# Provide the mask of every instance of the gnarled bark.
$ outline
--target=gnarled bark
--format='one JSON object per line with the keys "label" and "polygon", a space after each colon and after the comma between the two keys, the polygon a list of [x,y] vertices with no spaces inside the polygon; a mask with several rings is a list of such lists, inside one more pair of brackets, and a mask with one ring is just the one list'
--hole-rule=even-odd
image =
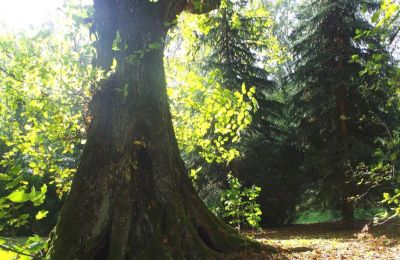
{"label": "gnarled bark", "polygon": [[[220,256],[224,253],[243,249],[246,243],[231,229],[222,223],[210,213],[194,191],[180,156],[172,125],[168,102],[163,64],[163,50],[162,43],[167,31],[167,25],[185,8],[196,12],[207,11],[217,4],[199,2],[199,5],[176,0],[160,0],[154,3],[147,0],[96,0],[95,5],[95,29],[98,34],[97,48],[98,52],[97,64],[108,70],[114,57],[118,64],[115,73],[107,80],[93,98],[92,107],[93,118],[88,134],[88,138],[71,191],[60,214],[56,228],[52,235],[48,256],[52,259],[113,259],[206,259]],[[119,50],[116,54],[112,50],[112,44],[117,34],[120,36]]]}

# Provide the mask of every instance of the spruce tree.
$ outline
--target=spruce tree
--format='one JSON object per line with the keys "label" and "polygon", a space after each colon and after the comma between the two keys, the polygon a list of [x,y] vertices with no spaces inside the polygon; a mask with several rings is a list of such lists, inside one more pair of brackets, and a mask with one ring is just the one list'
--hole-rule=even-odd
{"label": "spruce tree", "polygon": [[[200,35],[199,42],[199,48],[207,51],[200,52],[206,56],[201,59],[201,66],[204,71],[216,70],[220,73],[217,79],[222,86],[227,89],[240,92],[243,84],[247,87],[256,86],[256,92],[255,96],[258,103],[258,111],[252,115],[252,121],[250,125],[242,135],[239,144],[239,149],[241,156],[230,163],[230,168],[235,176],[248,185],[255,184],[263,188],[259,201],[262,207],[264,224],[269,225],[283,224],[291,221],[296,200],[285,190],[300,179],[291,174],[298,171],[296,167],[289,170],[286,163],[282,160],[284,152],[296,152],[287,137],[290,130],[285,118],[286,109],[273,75],[276,71],[276,65],[281,62],[280,49],[277,38],[273,35],[274,30],[272,16],[261,3],[240,0],[238,1],[227,0],[222,2],[221,6],[217,13],[209,16],[208,24],[211,28],[208,34]],[[214,169],[211,174],[216,174]]]}
{"label": "spruce tree", "polygon": [[385,136],[385,129],[379,121],[388,121],[389,116],[386,107],[389,94],[376,85],[385,72],[385,67],[381,67],[381,75],[362,75],[363,65],[370,59],[380,55],[383,59],[388,56],[376,36],[357,38],[357,30],[367,30],[372,27],[365,17],[363,12],[378,6],[370,1],[357,0],[321,0],[319,1],[309,1],[300,9],[298,26],[293,33],[293,47],[295,63],[295,71],[292,76],[293,82],[297,85],[298,91],[293,97],[293,101],[298,107],[297,116],[300,123],[297,134],[298,142],[303,148],[305,155],[304,167],[309,171],[316,173],[316,181],[323,196],[341,209],[343,219],[347,228],[351,228],[354,223],[354,205],[352,198],[357,192],[358,187],[352,181],[352,177],[357,166],[362,162],[369,162],[373,153],[375,137]]}

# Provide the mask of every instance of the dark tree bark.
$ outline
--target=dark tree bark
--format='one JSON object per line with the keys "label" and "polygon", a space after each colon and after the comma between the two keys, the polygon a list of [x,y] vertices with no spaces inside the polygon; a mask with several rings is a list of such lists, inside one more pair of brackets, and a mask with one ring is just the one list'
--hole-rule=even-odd
{"label": "dark tree bark", "polygon": [[[193,189],[179,152],[173,129],[168,102],[163,64],[163,44],[169,24],[185,9],[196,13],[206,12],[218,6],[217,2],[174,0],[160,0],[154,3],[147,0],[95,0],[94,6],[95,10],[94,24],[98,39],[97,43],[98,57],[96,61],[97,65],[108,70],[114,57],[118,64],[115,72],[94,96],[91,106],[93,117],[88,133],[88,139],[69,195],[61,212],[55,229],[51,236],[48,256],[52,259],[108,259],[112,260],[125,259],[206,259],[220,256],[233,250],[242,250],[247,242],[242,239],[233,231],[210,213]],[[112,50],[113,41],[118,34],[120,39],[118,53]]]}
{"label": "dark tree bark", "polygon": [[[343,163],[339,170],[339,177],[342,183],[341,191],[342,219],[344,221],[344,225],[346,229],[352,229],[354,226],[354,205],[351,199],[351,195],[354,187],[349,183],[350,178],[348,167],[346,164],[349,160],[349,144],[348,137],[349,139],[348,114],[349,114],[348,93],[346,82],[343,78],[338,89],[337,99],[338,115],[338,126],[340,139],[343,151]],[[339,31],[335,40],[339,50],[343,51],[344,48],[343,43],[343,38],[340,31]],[[340,53],[337,58],[337,70],[342,73],[343,68],[344,56]]]}
{"label": "dark tree bark", "polygon": [[[339,176],[341,180],[342,184],[342,194],[341,198],[342,208],[341,207],[342,215],[342,219],[344,223],[346,229],[350,229],[354,228],[354,204],[351,198],[353,191],[353,186],[348,182],[351,180],[351,176],[349,176],[349,170],[347,165],[341,165],[339,172]],[[348,129],[347,119],[343,118],[343,116],[347,118],[348,113],[347,94],[346,87],[343,82],[343,85],[339,87],[338,94],[337,102],[338,106],[339,118],[339,131],[342,144],[343,148],[343,158],[348,161],[349,156]]]}

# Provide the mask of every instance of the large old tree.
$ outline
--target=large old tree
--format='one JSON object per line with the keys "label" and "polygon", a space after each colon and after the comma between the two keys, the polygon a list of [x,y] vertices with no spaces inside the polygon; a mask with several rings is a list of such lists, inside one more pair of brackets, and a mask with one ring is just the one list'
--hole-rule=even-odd
{"label": "large old tree", "polygon": [[[185,10],[195,13],[203,13],[217,7],[219,2],[213,0],[209,1],[163,0],[156,1],[142,0],[94,0],[94,27],[98,39],[96,47],[98,52],[97,65],[108,71],[114,59],[118,62],[115,71],[94,96],[91,107],[93,116],[85,148],[70,193],[60,214],[56,228],[52,235],[48,256],[52,259],[156,259],[204,259],[244,247],[243,240],[208,211],[193,189],[180,156],[172,125],[167,96],[163,62],[163,43],[169,26],[180,12]],[[120,51],[112,50],[117,41]]]}

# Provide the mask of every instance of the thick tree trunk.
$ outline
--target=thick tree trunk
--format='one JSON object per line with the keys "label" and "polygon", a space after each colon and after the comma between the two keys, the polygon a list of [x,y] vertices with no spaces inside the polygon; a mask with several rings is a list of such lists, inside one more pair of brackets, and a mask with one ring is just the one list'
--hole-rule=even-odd
{"label": "thick tree trunk", "polygon": [[[48,256],[52,259],[108,259],[112,260],[125,259],[207,259],[234,250],[241,250],[246,243],[233,230],[222,223],[210,213],[194,191],[180,156],[172,125],[167,96],[163,64],[163,49],[162,45],[167,29],[164,24],[171,21],[185,7],[186,1],[160,1],[156,3],[145,0],[97,0],[95,4],[95,24],[98,35],[98,65],[106,69],[110,66],[114,56],[118,64],[116,71],[103,85],[93,98],[92,107],[93,118],[88,134],[88,138],[71,191],[60,214],[56,228],[52,235]],[[118,34],[120,39],[119,45],[120,51],[112,53],[112,44]]]}

